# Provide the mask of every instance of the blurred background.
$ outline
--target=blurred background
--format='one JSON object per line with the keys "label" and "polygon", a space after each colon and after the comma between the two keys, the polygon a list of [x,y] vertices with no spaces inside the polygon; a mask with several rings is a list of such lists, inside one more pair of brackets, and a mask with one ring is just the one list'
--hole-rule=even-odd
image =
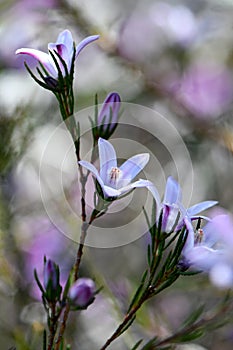
{"label": "blurred background", "polygon": [[[67,272],[72,265],[77,245],[63,235],[49,219],[41,199],[39,180],[40,159],[46,141],[60,121],[58,106],[53,95],[40,87],[31,79],[24,67],[25,57],[15,57],[15,50],[24,46],[47,51],[47,43],[56,41],[58,34],[66,28],[70,30],[76,43],[89,35],[100,34],[101,38],[82,52],[76,63],[75,85],[76,111],[93,105],[96,92],[101,103],[110,91],[117,91],[124,102],[136,103],[161,113],[179,132],[191,156],[194,173],[194,187],[192,203],[210,198],[218,200],[220,205],[233,213],[233,164],[232,160],[233,144],[233,121],[232,117],[233,97],[233,47],[232,43],[233,21],[233,0],[184,1],[121,0],[79,0],[36,0],[0,1],[0,171],[1,175],[0,204],[0,336],[2,349],[8,349],[12,346],[22,349],[41,349],[41,338],[46,320],[43,310],[39,302],[40,294],[33,280],[33,269],[37,268],[39,276],[43,269],[43,255],[47,256],[61,263],[61,279],[65,280]],[[73,315],[68,337],[74,349],[98,349],[117,324],[127,307],[127,302],[139,280],[146,263],[146,237],[122,247],[108,249],[88,248],[82,266],[82,275],[95,278],[98,284],[106,286],[93,305],[79,316]],[[210,307],[221,299],[225,292],[211,285],[206,275],[182,279],[155,300],[147,304],[139,314],[138,322],[133,331],[112,345],[113,350],[126,350],[142,337],[148,339],[156,335],[161,337],[168,336],[200,302]],[[195,342],[206,349],[233,349],[233,325],[228,324]],[[66,178],[67,197],[78,199],[76,177],[70,175],[73,164],[66,164],[68,174]],[[26,59],[32,70],[37,64],[31,59]],[[165,157],[161,164],[168,167],[170,160]],[[62,152],[62,141],[60,147],[56,148],[57,153]],[[114,302],[112,296],[118,297]]]}

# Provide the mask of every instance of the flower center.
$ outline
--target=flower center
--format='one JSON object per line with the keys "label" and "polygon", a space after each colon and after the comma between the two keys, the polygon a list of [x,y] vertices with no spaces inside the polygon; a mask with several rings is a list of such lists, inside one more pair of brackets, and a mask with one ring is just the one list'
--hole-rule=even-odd
{"label": "flower center", "polygon": [[109,175],[109,183],[114,186],[116,186],[116,185],[118,181],[121,176],[122,171],[118,168],[116,167],[112,167],[110,172]]}
{"label": "flower center", "polygon": [[195,244],[199,244],[203,241],[204,237],[204,231],[202,229],[198,229],[195,233]]}

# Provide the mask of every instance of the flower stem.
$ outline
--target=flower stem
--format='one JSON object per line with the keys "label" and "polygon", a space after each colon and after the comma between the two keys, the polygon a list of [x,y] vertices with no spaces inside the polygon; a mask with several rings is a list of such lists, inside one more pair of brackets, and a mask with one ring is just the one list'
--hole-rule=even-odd
{"label": "flower stem", "polygon": [[56,306],[55,303],[52,303],[51,307],[50,305],[51,312],[51,316],[49,321],[50,323],[49,329],[48,346],[48,350],[52,350],[54,339],[56,334],[57,324],[56,310]]}
{"label": "flower stem", "polygon": [[59,350],[60,348],[60,344],[63,338],[64,333],[66,328],[66,324],[67,322],[70,309],[69,303],[67,303],[64,311],[62,323],[61,323],[58,336],[56,341],[55,344],[54,350]]}
{"label": "flower stem", "polygon": [[124,332],[124,328],[126,328],[130,321],[134,319],[133,318],[136,314],[136,313],[139,309],[145,300],[146,299],[142,298],[141,299],[131,310],[125,317],[121,324],[120,324],[116,330],[112,335],[101,348],[100,350],[104,350],[117,338]]}

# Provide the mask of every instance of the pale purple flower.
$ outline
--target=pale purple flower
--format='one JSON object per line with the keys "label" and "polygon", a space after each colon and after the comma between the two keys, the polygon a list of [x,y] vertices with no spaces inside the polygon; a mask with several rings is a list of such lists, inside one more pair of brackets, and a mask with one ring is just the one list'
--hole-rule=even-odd
{"label": "pale purple flower", "polygon": [[97,170],[95,166],[88,162],[83,160],[78,163],[84,167],[92,173],[96,178],[103,192],[105,197],[117,197],[137,187],[144,187],[148,186],[150,182],[142,179],[132,183],[131,182],[141,170],[145,167],[149,160],[149,154],[145,153],[136,155],[130,158],[126,161],[118,168],[116,154],[114,147],[111,144],[111,143],[99,137],[98,144],[100,167],[100,171]]}
{"label": "pale purple flower", "polygon": [[[187,238],[182,254],[183,258],[187,265],[196,269],[212,273],[212,278],[217,282],[217,276],[223,267],[224,267],[225,271],[231,269],[233,277],[233,259],[232,253],[233,245],[233,222],[228,215],[217,215],[202,228],[199,229],[195,232],[189,232]],[[233,284],[233,278],[232,279],[231,284]],[[229,273],[227,273],[227,274],[229,278]]]}
{"label": "pale purple flower", "polygon": [[[64,60],[69,73],[70,72],[74,51],[74,44],[71,32],[69,30],[65,30],[59,34],[56,43],[48,43],[48,50],[52,52],[54,51],[59,54],[62,59]],[[22,48],[17,50],[16,49],[16,54],[26,54],[33,57],[39,61],[45,68],[52,77],[57,78],[58,76],[58,70],[50,53],[46,53],[42,51],[30,48]],[[90,43],[98,39],[100,35],[94,35],[86,38],[79,43],[76,48],[75,59],[83,49],[85,47]],[[57,60],[63,76],[65,76],[65,70],[63,64],[58,58]]]}
{"label": "pale purple flower", "polygon": [[108,95],[104,101],[101,109],[98,115],[97,126],[103,128],[103,132],[105,132],[108,128],[110,133],[115,126],[118,121],[119,116],[119,112],[121,105],[121,99],[118,93],[114,92],[113,92],[109,94]]}
{"label": "pale purple flower", "polygon": [[[158,192],[154,185],[152,184],[147,187],[152,194],[156,202],[157,222],[158,220],[162,209],[163,211],[162,226],[162,230],[166,232],[170,232],[173,228],[176,231],[182,229],[185,225],[188,231],[193,231],[192,221],[199,218],[209,219],[206,217],[197,214],[217,204],[217,201],[204,201],[185,209],[181,202],[182,194],[180,186],[176,180],[171,176],[169,176],[166,183],[164,198],[162,202]],[[179,220],[177,223],[176,227],[174,227],[178,218],[178,214],[180,215]]]}
{"label": "pale purple flower", "polygon": [[68,293],[68,297],[71,302],[73,306],[84,308],[88,306],[94,300],[94,296],[96,291],[95,284],[93,280],[89,278],[80,278],[71,286]]}

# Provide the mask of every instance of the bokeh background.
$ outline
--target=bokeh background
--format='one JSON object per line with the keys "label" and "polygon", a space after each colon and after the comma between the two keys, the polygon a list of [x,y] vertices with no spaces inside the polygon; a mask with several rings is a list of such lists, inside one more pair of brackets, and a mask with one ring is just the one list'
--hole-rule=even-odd
{"label": "bokeh background", "polygon": [[[61,264],[63,280],[73,261],[77,245],[60,233],[50,220],[41,200],[39,180],[40,156],[46,141],[60,121],[58,106],[53,95],[35,84],[24,68],[25,57],[15,57],[15,49],[23,47],[31,47],[47,51],[47,42],[55,42],[59,32],[67,28],[71,31],[76,42],[88,35],[101,34],[100,40],[86,48],[79,57],[76,66],[75,83],[76,111],[92,105],[96,92],[101,103],[110,91],[118,91],[124,101],[148,107],[160,113],[172,123],[179,132],[191,156],[194,175],[193,203],[199,200],[216,199],[222,207],[233,213],[233,164],[232,160],[233,144],[233,124],[232,117],[233,95],[233,46],[232,42],[233,24],[233,4],[231,0],[162,1],[104,0],[86,1],[64,0],[12,0],[8,1],[0,0],[0,170],[1,174],[0,207],[0,329],[1,348],[6,349],[16,345],[17,350],[41,349],[41,338],[46,319],[39,302],[40,294],[33,280],[33,269],[37,268],[39,275],[43,267],[43,255],[48,256]],[[146,237],[142,238],[123,247],[107,249],[87,248],[82,267],[82,275],[94,277],[98,284],[106,286],[95,302],[87,311],[72,317],[67,338],[73,343],[73,349],[98,349],[117,324],[127,307],[127,302],[139,280],[146,263]],[[147,304],[140,313],[136,327],[121,340],[112,345],[111,349],[127,350],[142,336],[148,339],[156,335],[163,337],[172,333],[192,310],[201,302],[211,309],[224,295],[225,291],[212,286],[207,276],[198,276],[187,279],[182,279],[155,300]],[[195,342],[207,349],[233,349],[233,326],[230,322],[221,329],[212,332]],[[67,197],[79,198],[73,178],[69,176],[72,165],[66,163],[68,175],[66,179]],[[28,58],[27,63],[33,68],[37,63]],[[168,168],[170,160],[165,157],[163,165]],[[61,144],[56,150],[57,154],[62,151],[62,139]],[[149,141],[141,139],[142,144]]]}

